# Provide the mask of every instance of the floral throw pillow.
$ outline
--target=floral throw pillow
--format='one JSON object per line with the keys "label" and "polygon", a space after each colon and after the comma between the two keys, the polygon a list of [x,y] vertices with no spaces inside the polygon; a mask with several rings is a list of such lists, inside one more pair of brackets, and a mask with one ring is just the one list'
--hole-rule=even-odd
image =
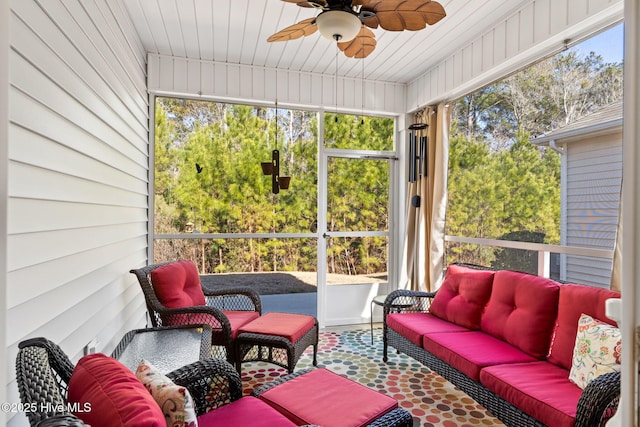
{"label": "floral throw pillow", "polygon": [[175,384],[155,367],[146,360],[142,360],[139,365],[136,372],[136,376],[150,393],[161,409],[166,421],[168,427],[197,427],[197,418],[192,398],[186,388]]}
{"label": "floral throw pillow", "polygon": [[595,378],[602,374],[620,371],[621,343],[621,334],[619,329],[611,325],[593,318],[583,313],[578,322],[578,327],[569,379],[583,389]]}

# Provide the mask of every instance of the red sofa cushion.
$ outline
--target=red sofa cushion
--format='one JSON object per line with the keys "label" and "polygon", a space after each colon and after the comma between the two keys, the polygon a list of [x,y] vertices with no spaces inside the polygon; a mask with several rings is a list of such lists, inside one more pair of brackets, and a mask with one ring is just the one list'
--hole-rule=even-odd
{"label": "red sofa cushion", "polygon": [[76,404],[81,411],[74,413],[85,423],[96,426],[103,425],[107,419],[110,426],[161,427],[167,426],[164,415],[152,396],[137,378],[134,373],[118,361],[103,354],[91,354],[80,359],[75,368],[69,381],[68,400],[69,404]]}
{"label": "red sofa cushion", "polygon": [[298,425],[311,424],[327,427],[356,427],[365,426],[386,413],[398,407],[398,402],[392,398],[323,368],[319,368],[287,381],[261,394],[259,397]]}
{"label": "red sofa cushion", "polygon": [[469,332],[443,333],[426,334],[423,339],[423,348],[472,379],[478,382],[481,369],[490,365],[537,361],[536,359],[513,346],[507,343],[480,331],[473,331]]}
{"label": "red sofa cushion", "polygon": [[429,310],[432,315],[470,329],[479,330],[482,311],[490,297],[494,273],[493,271],[481,270],[451,264],[447,269],[445,278],[432,302]]}
{"label": "red sofa cushion", "polygon": [[428,313],[392,313],[386,317],[387,326],[421,348],[423,344],[423,335],[427,333],[452,332],[467,332],[470,330],[434,316]]}
{"label": "red sofa cushion", "polygon": [[184,260],[165,265],[157,268],[151,271],[151,282],[155,292],[159,300],[165,307],[172,308],[179,308],[206,305],[206,300],[201,285],[197,268],[193,262],[189,260]]}
{"label": "red sofa cushion", "polygon": [[198,417],[198,426],[202,427],[219,426],[242,426],[265,427],[292,427],[297,425],[295,424],[260,399],[250,396],[246,396],[228,404],[220,407]]}
{"label": "red sofa cushion", "polygon": [[283,337],[287,339],[292,343],[299,341],[315,324],[315,317],[308,315],[287,313],[269,312],[242,326],[238,329],[238,335],[245,332]]}
{"label": "red sofa cushion", "polygon": [[548,355],[550,341],[557,312],[559,290],[560,284],[549,279],[529,274],[506,270],[502,270],[495,273],[491,296],[480,321],[482,330],[517,347],[531,356],[542,359]]}
{"label": "red sofa cushion", "polygon": [[568,284],[560,287],[558,310],[548,361],[566,369],[571,370],[574,347],[577,333],[578,321],[582,313],[586,314],[594,318],[610,324],[616,326],[615,322],[607,318],[605,312],[605,301],[610,298],[620,298],[619,292],[584,285]]}
{"label": "red sofa cushion", "polygon": [[534,363],[514,364],[493,366],[483,369],[480,374],[480,381],[488,389],[546,425],[557,427],[573,427],[577,410],[577,406],[582,390],[568,380],[569,371],[545,361],[539,361]]}

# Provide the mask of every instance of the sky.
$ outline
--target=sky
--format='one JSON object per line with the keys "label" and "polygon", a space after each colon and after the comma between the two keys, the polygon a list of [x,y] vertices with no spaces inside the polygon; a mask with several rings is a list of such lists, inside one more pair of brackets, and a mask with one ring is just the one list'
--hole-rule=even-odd
{"label": "sky", "polygon": [[602,56],[605,63],[622,62],[623,56],[623,24],[619,24],[603,32],[598,34],[593,37],[578,44],[573,48],[586,56],[592,51]]}

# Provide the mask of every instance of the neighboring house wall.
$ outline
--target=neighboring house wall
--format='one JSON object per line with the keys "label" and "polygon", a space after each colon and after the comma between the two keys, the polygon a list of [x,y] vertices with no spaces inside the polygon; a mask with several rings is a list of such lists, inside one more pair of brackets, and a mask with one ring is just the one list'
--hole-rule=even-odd
{"label": "neighboring house wall", "polygon": [[[567,164],[566,177],[566,195],[561,196],[566,200],[566,237],[562,244],[599,249],[614,250],[618,220],[622,174],[622,134],[619,130],[613,133],[595,136],[585,134],[581,140],[566,144],[566,160]],[[580,283],[609,288],[611,279],[611,260],[574,256],[566,256],[565,265],[565,281]]]}
{"label": "neighboring house wall", "polygon": [[[10,2],[9,115],[7,294],[7,401],[19,402],[15,379],[14,364],[18,342],[30,337],[43,336],[56,342],[76,361],[89,341],[97,337],[99,351],[110,352],[126,331],[145,325],[145,305],[135,277],[128,273],[129,269],[145,265],[147,258],[148,181],[148,97],[146,89],[146,56],[125,12],[124,0],[66,1],[19,0]],[[18,414],[9,421],[10,426],[26,425],[25,414]]]}

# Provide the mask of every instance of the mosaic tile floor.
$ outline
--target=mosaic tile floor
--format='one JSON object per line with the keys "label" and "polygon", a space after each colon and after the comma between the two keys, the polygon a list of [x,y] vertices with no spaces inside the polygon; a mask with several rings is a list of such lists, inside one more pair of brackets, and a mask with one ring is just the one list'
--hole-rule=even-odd
{"label": "mosaic tile floor", "polygon": [[[397,399],[401,407],[409,411],[414,419],[414,427],[461,427],[504,426],[501,422],[489,414],[485,409],[443,378],[408,356],[391,351],[388,364],[382,363],[382,347],[381,328],[375,328],[374,333],[374,345],[371,344],[370,329],[334,330],[330,329],[320,332],[320,340],[318,350],[318,366],[326,368]],[[245,394],[249,394],[253,388],[286,374],[286,369],[262,362],[244,363],[242,375]],[[312,367],[311,347],[309,348],[297,363],[296,370]]]}

